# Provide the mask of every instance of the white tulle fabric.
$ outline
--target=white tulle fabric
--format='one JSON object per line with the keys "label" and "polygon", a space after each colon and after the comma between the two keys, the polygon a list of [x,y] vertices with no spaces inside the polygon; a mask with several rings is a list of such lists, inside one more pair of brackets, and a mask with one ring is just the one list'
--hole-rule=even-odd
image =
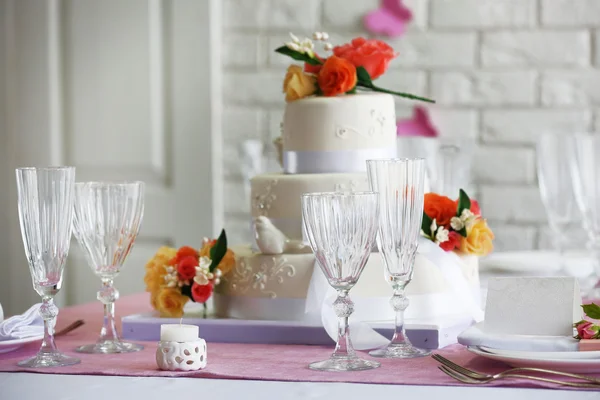
{"label": "white tulle fabric", "polygon": [[[462,272],[460,265],[460,260],[456,254],[443,251],[439,246],[424,238],[420,238],[418,252],[427,258],[439,268],[440,272],[446,279],[455,299],[475,322],[483,321],[483,312],[481,308],[479,296],[470,287]],[[331,306],[336,297],[336,292],[329,285],[319,267],[315,265],[307,296],[305,312],[310,315],[320,310],[321,321],[325,330],[334,341],[337,339],[337,328],[338,320]],[[350,317],[350,329],[351,339],[355,349],[364,350],[383,346],[389,343],[389,339],[376,332],[366,321],[366,314],[356,313]],[[420,295],[419,304],[436,303],[437,295]],[[445,309],[443,304],[439,306],[443,314],[449,311]],[[382,302],[381,306],[389,308],[388,304]],[[425,297],[432,297],[429,302]],[[413,307],[412,303],[407,310]],[[349,293],[352,299],[352,292]]]}

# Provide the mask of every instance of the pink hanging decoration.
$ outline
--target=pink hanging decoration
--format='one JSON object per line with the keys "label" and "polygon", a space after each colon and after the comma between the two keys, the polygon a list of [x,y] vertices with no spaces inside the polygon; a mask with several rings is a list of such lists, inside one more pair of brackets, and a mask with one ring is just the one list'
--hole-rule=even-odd
{"label": "pink hanging decoration", "polygon": [[435,137],[439,136],[438,131],[432,123],[430,119],[429,114],[426,108],[419,106],[415,106],[412,118],[403,120],[397,120],[397,136],[410,136],[431,137]]}
{"label": "pink hanging decoration", "polygon": [[403,4],[402,0],[382,0],[380,8],[367,14],[364,18],[364,27],[371,33],[377,35],[385,35],[393,38],[401,36],[405,31],[408,24],[412,19],[412,13],[410,9]]}

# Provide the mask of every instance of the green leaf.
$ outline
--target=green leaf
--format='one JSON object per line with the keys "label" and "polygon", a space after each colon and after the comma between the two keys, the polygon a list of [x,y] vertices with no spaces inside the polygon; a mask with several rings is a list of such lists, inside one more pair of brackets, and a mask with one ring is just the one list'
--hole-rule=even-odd
{"label": "green leaf", "polygon": [[426,235],[430,238],[432,237],[431,226],[432,222],[433,222],[431,218],[424,212],[423,213],[422,226],[421,228]]}
{"label": "green leaf", "polygon": [[463,189],[460,189],[459,194],[459,199],[458,203],[457,214],[456,216],[460,217],[462,213],[465,209],[470,210],[471,206],[471,202],[469,197]]}
{"label": "green leaf", "polygon": [[323,63],[316,58],[313,58],[306,54],[291,49],[285,46],[282,46],[274,50],[281,54],[286,55],[296,60],[305,62],[312,65],[319,65]]}
{"label": "green leaf", "polygon": [[356,86],[350,90],[345,93],[347,94],[356,94]]}
{"label": "green leaf", "polygon": [[591,304],[583,305],[582,306],[584,312],[589,318],[596,319],[600,319],[600,306],[596,304],[592,303]]}
{"label": "green leaf", "polygon": [[188,297],[193,301],[194,301],[193,297],[192,296],[192,290],[191,292],[192,285],[183,285],[181,288],[181,294]]}
{"label": "green leaf", "polygon": [[364,86],[367,87],[371,87],[373,86],[371,77],[367,70],[364,67],[360,66],[356,68],[358,82]]}
{"label": "green leaf", "polygon": [[210,251],[211,264],[209,268],[210,273],[214,271],[214,270],[219,264],[225,255],[227,251],[227,239],[226,234],[224,228],[220,234],[220,235],[215,244]]}

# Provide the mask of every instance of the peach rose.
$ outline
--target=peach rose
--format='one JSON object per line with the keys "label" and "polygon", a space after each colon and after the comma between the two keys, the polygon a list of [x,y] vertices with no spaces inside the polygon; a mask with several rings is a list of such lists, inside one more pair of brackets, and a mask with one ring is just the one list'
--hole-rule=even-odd
{"label": "peach rose", "polygon": [[493,249],[493,243],[494,236],[485,219],[479,219],[467,230],[467,237],[462,240],[460,248],[462,252],[479,256],[484,256],[490,253]]}
{"label": "peach rose", "polygon": [[356,69],[354,65],[348,61],[342,58],[334,56],[330,56],[326,61],[320,71],[318,77],[318,83],[321,90],[325,96],[334,96],[343,94],[355,88],[357,81]]}
{"label": "peach rose", "polygon": [[438,226],[446,226],[449,224],[452,217],[456,216],[457,211],[457,207],[454,201],[447,197],[432,193],[427,193],[424,197],[424,213],[432,219],[435,219]]}
{"label": "peach rose", "polygon": [[316,84],[316,80],[314,76],[304,73],[302,67],[295,65],[290,65],[287,70],[283,85],[283,91],[286,95],[286,102],[294,101],[305,97],[314,94],[317,88]]}
{"label": "peach rose", "polygon": [[[227,249],[227,251],[223,258],[220,262],[217,267],[220,269],[222,274],[225,275],[235,267],[236,262],[235,255],[231,249]],[[200,257],[210,257],[210,249],[216,244],[216,240],[213,239],[205,245],[204,245],[200,251]]]}
{"label": "peach rose", "polygon": [[387,69],[390,61],[398,55],[389,45],[379,40],[369,40],[359,37],[352,40],[351,43],[340,46],[336,46],[333,50],[334,55],[345,59],[351,62],[357,68],[361,66],[369,73],[371,79],[375,79],[382,75]]}
{"label": "peach rose", "polygon": [[161,317],[175,318],[183,316],[183,309],[189,298],[180,293],[179,289],[173,288],[162,288],[156,295],[154,301],[151,301],[159,312]]}
{"label": "peach rose", "polygon": [[177,252],[176,249],[164,246],[164,247],[159,248],[157,252],[151,260],[149,260],[145,267],[146,269],[146,273],[144,277],[144,281],[146,285],[146,291],[153,293],[158,290],[164,283],[164,277],[166,273],[166,267],[170,265]]}

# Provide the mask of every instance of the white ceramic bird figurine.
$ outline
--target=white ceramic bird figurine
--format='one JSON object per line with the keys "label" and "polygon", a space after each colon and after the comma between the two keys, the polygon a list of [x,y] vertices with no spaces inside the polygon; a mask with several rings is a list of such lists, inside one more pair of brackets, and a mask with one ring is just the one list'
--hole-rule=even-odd
{"label": "white ceramic bird figurine", "polygon": [[286,253],[307,253],[311,251],[310,248],[298,240],[291,240],[286,237],[284,233],[279,230],[270,220],[270,219],[264,216],[259,216],[254,219],[255,238],[258,247],[263,254],[272,255]]}

